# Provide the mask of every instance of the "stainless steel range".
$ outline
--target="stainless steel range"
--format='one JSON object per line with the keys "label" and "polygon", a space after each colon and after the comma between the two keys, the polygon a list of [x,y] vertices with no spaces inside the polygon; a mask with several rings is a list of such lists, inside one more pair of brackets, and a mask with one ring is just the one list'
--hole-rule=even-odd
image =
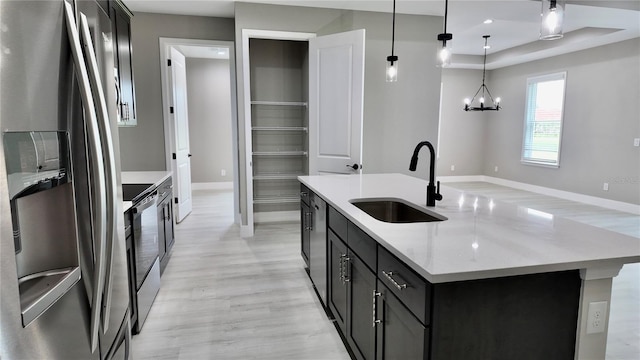
{"label": "stainless steel range", "polygon": [[133,312],[138,315],[133,324],[134,333],[140,332],[156,297],[160,287],[160,267],[158,237],[159,239],[157,208],[158,194],[156,189],[150,185],[144,184],[123,184],[123,194],[125,201],[133,201],[132,210],[133,248],[134,268],[130,270],[135,288],[135,297],[132,306],[136,307]]}

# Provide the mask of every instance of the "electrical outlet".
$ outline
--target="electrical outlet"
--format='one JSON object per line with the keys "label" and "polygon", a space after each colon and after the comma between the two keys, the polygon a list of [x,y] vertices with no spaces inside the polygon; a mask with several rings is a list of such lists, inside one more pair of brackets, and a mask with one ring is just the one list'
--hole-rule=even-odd
{"label": "electrical outlet", "polygon": [[455,165],[451,165],[450,169],[451,169],[452,172],[455,171]]}
{"label": "electrical outlet", "polygon": [[640,147],[640,138],[635,138],[634,141],[634,146],[636,147]]}
{"label": "electrical outlet", "polygon": [[221,176],[224,176],[222,177],[226,176],[226,170],[225,169],[221,169]]}
{"label": "electrical outlet", "polygon": [[603,333],[605,330],[607,310],[607,301],[601,301],[599,302],[593,302],[589,303],[588,309],[587,326],[586,330],[587,334]]}
{"label": "electrical outlet", "polygon": [[609,189],[609,184],[605,182],[603,185],[603,189],[604,191],[608,191]]}
{"label": "electrical outlet", "polygon": [[498,166],[495,166],[494,168],[494,172],[498,172]]}

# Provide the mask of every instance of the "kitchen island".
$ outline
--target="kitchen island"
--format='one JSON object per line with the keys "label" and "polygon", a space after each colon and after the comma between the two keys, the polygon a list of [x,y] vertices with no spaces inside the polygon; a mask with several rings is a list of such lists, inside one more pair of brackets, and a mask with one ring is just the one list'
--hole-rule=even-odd
{"label": "kitchen island", "polygon": [[[513,301],[524,301],[513,309],[521,308],[525,311],[545,311],[545,304],[563,297],[562,313],[573,313],[574,318],[567,317],[561,325],[566,327],[568,321],[573,321],[572,328],[576,359],[604,359],[608,308],[612,280],[624,263],[640,262],[640,248],[638,239],[554,216],[537,210],[504,203],[462,192],[443,186],[441,192],[444,199],[428,210],[448,219],[443,221],[398,224],[378,221],[352,204],[350,200],[396,198],[424,209],[427,182],[422,180],[398,174],[347,175],[299,177],[301,183],[323,199],[352,225],[373,239],[378,245],[378,271],[382,260],[381,255],[387,253],[407,267],[427,284],[427,298],[450,291],[458,296],[466,296],[471,301],[478,301],[478,307],[491,308],[485,302],[491,297],[477,297],[483,288],[502,297],[513,295]],[[444,332],[436,327],[435,320],[447,321],[439,313],[444,307],[435,305],[427,308],[423,320],[426,329],[430,331],[431,355],[441,346],[438,342]],[[560,325],[553,323],[524,324],[499,331],[531,337],[528,342],[536,343],[536,331],[553,330]],[[602,306],[604,301],[604,310],[595,333],[587,333],[587,318],[590,302]],[[535,288],[542,281],[549,281],[547,299],[543,293],[536,303],[526,303],[526,289],[517,289],[523,283],[525,288],[535,289],[536,294],[544,292],[544,288]],[[491,326],[508,327],[514,324],[500,320],[493,324],[487,323],[486,331],[498,331]],[[470,324],[486,315],[467,314]],[[567,283],[559,288],[552,286],[563,281]],[[530,322],[535,316],[521,318]],[[542,313],[541,322],[548,321]],[[510,289],[501,294],[500,289]],[[509,319],[518,317],[504,315]],[[463,310],[472,312],[472,307]]]}

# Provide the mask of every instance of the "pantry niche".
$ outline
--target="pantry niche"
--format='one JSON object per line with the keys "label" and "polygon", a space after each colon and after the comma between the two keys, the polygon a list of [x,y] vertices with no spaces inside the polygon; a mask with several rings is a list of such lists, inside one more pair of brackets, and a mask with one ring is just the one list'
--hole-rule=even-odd
{"label": "pantry niche", "polygon": [[308,41],[256,38],[249,38],[250,125],[251,129],[250,141],[251,161],[250,183],[252,187],[252,199],[254,222],[263,222],[289,220],[297,218],[299,210],[299,185],[297,179],[298,175],[308,175],[308,130],[309,126],[308,113]]}

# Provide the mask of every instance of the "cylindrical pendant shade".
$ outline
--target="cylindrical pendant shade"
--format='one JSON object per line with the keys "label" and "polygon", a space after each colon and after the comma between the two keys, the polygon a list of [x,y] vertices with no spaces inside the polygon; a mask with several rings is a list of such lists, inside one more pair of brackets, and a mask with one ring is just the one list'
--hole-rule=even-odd
{"label": "cylindrical pendant shade", "polygon": [[395,82],[397,81],[398,71],[398,57],[396,56],[388,56],[387,58],[386,73],[386,81],[389,82]]}
{"label": "cylindrical pendant shade", "polygon": [[541,40],[555,40],[563,37],[563,26],[565,2],[564,0],[542,0],[541,18],[540,37]]}

